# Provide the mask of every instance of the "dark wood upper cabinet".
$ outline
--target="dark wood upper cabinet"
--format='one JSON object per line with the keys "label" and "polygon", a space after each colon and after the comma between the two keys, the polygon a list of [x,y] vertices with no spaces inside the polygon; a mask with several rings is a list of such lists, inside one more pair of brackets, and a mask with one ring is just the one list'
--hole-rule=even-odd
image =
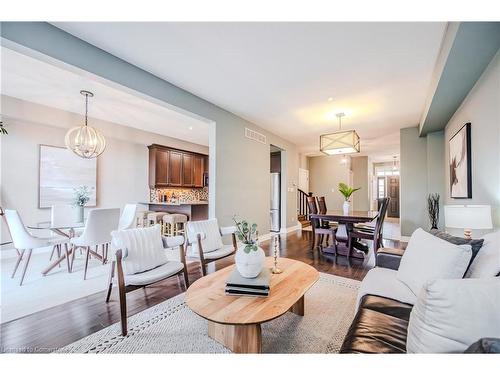
{"label": "dark wood upper cabinet", "polygon": [[204,157],[196,155],[193,159],[193,186],[196,187],[203,187],[204,162]]}
{"label": "dark wood upper cabinet", "polygon": [[182,186],[190,187],[193,186],[193,155],[184,153],[182,155],[183,166],[182,164]]}
{"label": "dark wood upper cabinet", "polygon": [[149,149],[149,184],[151,188],[174,187],[203,187],[203,175],[208,165],[208,156],[175,149],[171,149],[160,145],[152,145],[148,147]]}
{"label": "dark wood upper cabinet", "polygon": [[178,151],[171,150],[169,153],[168,174],[168,186],[182,186],[182,177],[183,173],[182,169],[183,153]]}

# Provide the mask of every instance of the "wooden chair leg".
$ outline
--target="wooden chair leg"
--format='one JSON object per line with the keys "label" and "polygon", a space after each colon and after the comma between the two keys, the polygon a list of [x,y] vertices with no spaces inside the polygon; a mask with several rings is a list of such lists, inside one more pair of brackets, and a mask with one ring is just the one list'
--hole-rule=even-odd
{"label": "wooden chair leg", "polygon": [[203,276],[206,276],[207,274],[207,267],[205,262],[203,260],[201,263],[201,267]]}
{"label": "wooden chair leg", "polygon": [[56,247],[56,245],[54,245],[50,256],[49,261],[51,261],[53,257]]}
{"label": "wooden chair leg", "polygon": [[17,253],[18,251],[18,256],[14,269],[12,273],[11,278],[14,278],[16,272],[18,268],[20,263],[22,260],[25,250],[21,250],[21,252],[20,252],[16,249]]}
{"label": "wooden chair leg", "polygon": [[351,235],[349,234],[348,239],[348,241],[347,248],[348,246],[347,255],[348,260],[351,256],[353,244],[353,239]]}
{"label": "wooden chair leg", "polygon": [[64,245],[64,247],[66,258],[67,267],[68,273],[71,273],[71,268],[70,255],[68,245],[66,242]]}
{"label": "wooden chair leg", "polygon": [[84,278],[82,279],[86,280],[87,271],[88,267],[88,263],[90,254],[90,247],[86,247],[86,257],[84,271]]}
{"label": "wooden chair leg", "polygon": [[28,266],[31,257],[32,251],[32,249],[28,249],[27,257],[25,263],[22,274],[21,280],[19,285],[21,286],[23,282]]}
{"label": "wooden chair leg", "polygon": [[312,238],[311,251],[314,251],[315,248],[316,236],[314,232],[312,232]]}
{"label": "wooden chair leg", "polygon": [[[78,248],[74,245],[72,245],[72,255],[71,253],[72,257],[70,266],[71,272],[73,267],[74,262],[77,249]],[[81,249],[80,247],[80,251],[81,253]]]}
{"label": "wooden chair leg", "polygon": [[125,284],[123,271],[122,266],[122,251],[119,249],[116,253],[116,260],[117,274],[119,293],[120,307],[121,327],[123,336],[126,336],[128,331],[127,324],[127,318],[126,295],[126,288]]}
{"label": "wooden chair leg", "polygon": [[114,272],[115,268],[115,261],[112,261],[110,267],[110,272],[108,280],[108,289],[106,297],[106,303],[108,303],[110,299],[112,289],[113,285]]}

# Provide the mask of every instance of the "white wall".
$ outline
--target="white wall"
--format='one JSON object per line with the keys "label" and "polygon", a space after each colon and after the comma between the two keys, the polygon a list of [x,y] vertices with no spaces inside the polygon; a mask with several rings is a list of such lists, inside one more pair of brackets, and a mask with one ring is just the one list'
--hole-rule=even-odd
{"label": "white wall", "polygon": [[[338,191],[338,183],[343,182],[349,184],[349,164],[341,164],[341,156],[318,156],[309,158],[310,182],[310,191],[313,192],[314,196],[325,196],[327,208],[332,210],[337,209],[341,209],[344,201],[343,197]],[[356,201],[356,196],[359,192],[354,193],[354,201]],[[349,162],[351,158],[347,158]]]}
{"label": "white wall", "polygon": [[[500,227],[500,52],[498,52],[471,91],[446,126],[444,140],[445,148],[446,204],[492,204],[494,225]],[[449,154],[448,141],[466,122],[471,122],[472,178],[472,199],[454,199],[450,197],[449,182]]]}
{"label": "white wall", "polygon": [[[0,202],[4,208],[14,208],[18,210],[26,224],[32,224],[50,219],[50,209],[38,209],[38,190],[39,144],[64,146],[64,137],[67,129],[81,122],[81,116],[56,109],[8,97],[2,96],[2,113],[4,122],[8,127],[9,134],[1,137],[1,179]],[[106,137],[107,145],[106,151],[99,157],[97,167],[98,207],[123,207],[125,203],[144,201],[149,201],[148,172],[148,152],[147,145],[155,143],[197,152],[208,153],[207,147],[102,121],[91,119],[90,123],[100,129]],[[8,233],[2,220],[2,242],[8,239]]]}

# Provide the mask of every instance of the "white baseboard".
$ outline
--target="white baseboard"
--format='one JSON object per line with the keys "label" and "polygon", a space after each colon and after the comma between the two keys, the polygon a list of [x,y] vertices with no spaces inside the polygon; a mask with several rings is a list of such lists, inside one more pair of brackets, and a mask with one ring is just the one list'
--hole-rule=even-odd
{"label": "white baseboard", "polygon": [[285,234],[299,230],[301,230],[302,226],[301,225],[298,221],[296,226],[285,228],[281,228],[280,233]]}

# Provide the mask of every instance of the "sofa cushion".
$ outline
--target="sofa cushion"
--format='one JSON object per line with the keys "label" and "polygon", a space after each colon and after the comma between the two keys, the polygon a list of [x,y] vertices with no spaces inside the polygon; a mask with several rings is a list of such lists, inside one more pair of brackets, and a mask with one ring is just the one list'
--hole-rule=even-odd
{"label": "sofa cushion", "polygon": [[477,255],[483,245],[484,239],[466,239],[468,238],[454,236],[443,231],[437,229],[433,229],[429,232],[433,235],[444,240],[456,245],[465,245],[467,244],[471,246],[472,254],[471,259],[469,263],[469,267],[472,262]]}
{"label": "sofa cushion", "polygon": [[412,234],[407,247],[402,257],[400,265],[397,273],[397,279],[407,285],[417,297],[423,285],[428,281],[440,278],[448,278],[450,279],[463,277],[471,259],[472,251],[470,245],[455,245],[432,235],[419,228]]}
{"label": "sofa cushion", "polygon": [[342,345],[340,353],[406,353],[406,342],[408,319],[411,309],[411,305],[401,303],[393,300],[375,296],[364,296],[361,301],[359,309],[351,325]]}
{"label": "sofa cushion", "polygon": [[167,263],[168,260],[167,255],[163,247],[163,243],[161,233],[161,228],[158,224],[151,227],[112,231],[112,247],[124,250],[124,256],[122,261],[124,274],[129,275],[146,271]]}
{"label": "sofa cushion", "polygon": [[500,272],[500,230],[482,236],[484,241],[481,250],[471,264],[466,274],[466,277],[475,278],[492,277],[498,275]]}
{"label": "sofa cushion", "polygon": [[500,278],[495,278],[482,279],[436,280],[425,284],[411,313],[408,330],[407,351],[411,353],[461,353],[477,340],[484,337],[500,337]]}
{"label": "sofa cushion", "polygon": [[361,284],[358,292],[357,301],[357,308],[361,300],[366,295],[375,295],[390,298],[405,303],[413,304],[416,302],[417,298],[407,286],[399,280],[397,278],[397,271],[395,270],[380,267],[376,267],[368,271]]}

